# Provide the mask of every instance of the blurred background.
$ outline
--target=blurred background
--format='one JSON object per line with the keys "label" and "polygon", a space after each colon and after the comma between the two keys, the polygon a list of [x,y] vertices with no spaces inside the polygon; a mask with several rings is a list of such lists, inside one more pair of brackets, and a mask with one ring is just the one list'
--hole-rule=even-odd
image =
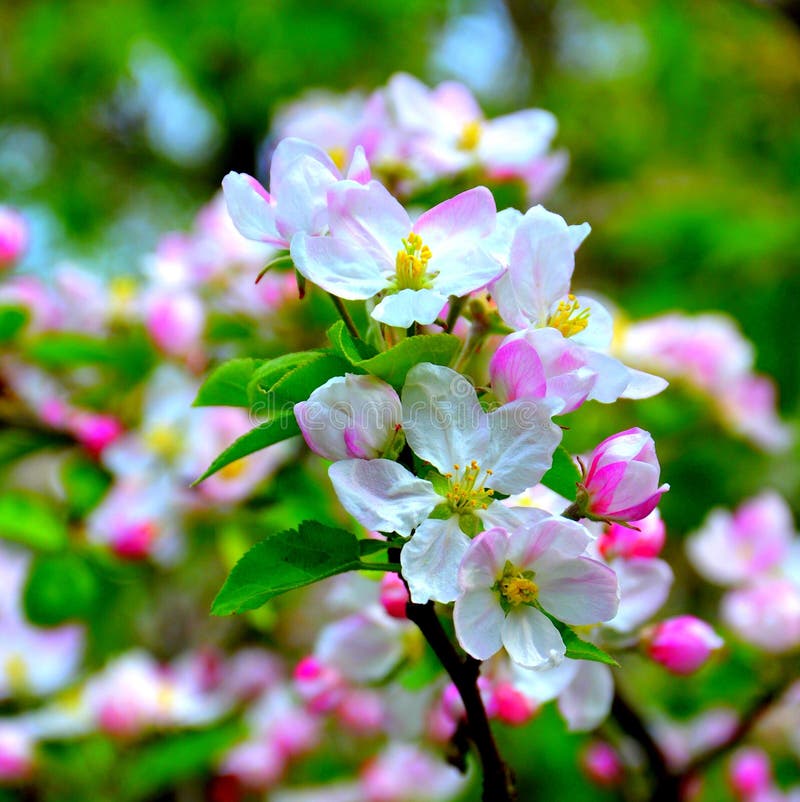
{"label": "blurred background", "polygon": [[[230,169],[263,175],[269,125],[282,105],[313,88],[370,91],[403,69],[431,84],[451,77],[469,85],[490,117],[530,105],[553,111],[560,124],[556,145],[570,153],[570,171],[545,204],[571,222],[590,221],[593,231],[578,258],[580,283],[609,297],[633,320],[678,308],[690,312],[719,309],[733,316],[757,349],[756,369],[775,377],[782,417],[796,421],[800,412],[800,223],[800,15],[796,4],[719,0],[679,4],[671,0],[485,0],[481,2],[430,0],[280,0],[249,2],[127,0],[119,3],[32,1],[0,5],[0,201],[19,207],[33,224],[32,244],[20,271],[46,275],[56,261],[74,259],[105,277],[135,274],[165,231],[187,227]],[[770,457],[723,433],[691,397],[677,391],[637,409],[638,425],[654,430],[671,489],[663,504],[664,515],[676,537],[698,526],[712,505],[734,505],[767,483],[795,500],[800,477],[796,450]],[[578,742],[548,709],[524,738],[508,735],[512,764],[533,766],[522,782],[546,799],[565,792],[570,800],[597,798],[598,791],[572,775]],[[648,679],[678,714],[696,712],[708,697],[729,695],[746,680],[750,663],[734,661],[722,686],[717,673],[687,697],[682,686],[655,676]],[[584,450],[614,428],[633,425],[629,406],[603,411],[565,441],[572,451]],[[688,580],[674,606],[685,605],[697,588]]]}

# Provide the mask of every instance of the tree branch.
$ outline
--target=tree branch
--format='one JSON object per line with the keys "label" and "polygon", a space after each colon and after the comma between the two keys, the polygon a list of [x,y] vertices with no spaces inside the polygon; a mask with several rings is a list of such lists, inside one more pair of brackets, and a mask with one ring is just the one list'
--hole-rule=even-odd
{"label": "tree branch", "polygon": [[418,604],[408,601],[407,608],[407,618],[418,626],[458,690],[465,708],[468,734],[478,753],[481,762],[483,775],[483,790],[482,799],[486,802],[514,802],[517,798],[513,775],[499,753],[477,684],[480,663],[469,656],[465,661],[459,656],[436,614],[433,603]]}

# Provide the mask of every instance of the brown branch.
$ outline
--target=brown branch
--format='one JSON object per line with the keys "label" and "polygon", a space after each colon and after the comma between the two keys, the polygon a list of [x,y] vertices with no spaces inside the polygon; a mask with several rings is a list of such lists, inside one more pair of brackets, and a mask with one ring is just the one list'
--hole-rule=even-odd
{"label": "brown branch", "polygon": [[513,775],[499,753],[477,684],[480,663],[470,657],[462,659],[456,651],[435,611],[433,603],[419,604],[407,602],[407,618],[417,625],[458,690],[465,708],[468,733],[481,761],[483,778],[483,790],[482,799],[486,802],[515,802],[517,797]]}

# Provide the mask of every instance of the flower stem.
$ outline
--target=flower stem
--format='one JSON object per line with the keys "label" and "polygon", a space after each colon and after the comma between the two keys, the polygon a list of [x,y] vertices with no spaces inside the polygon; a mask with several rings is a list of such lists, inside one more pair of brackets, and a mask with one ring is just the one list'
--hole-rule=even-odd
{"label": "flower stem", "polygon": [[328,293],[338,312],[352,336],[357,339],[361,339],[359,332],[350,314],[341,298],[338,297],[331,293]]}

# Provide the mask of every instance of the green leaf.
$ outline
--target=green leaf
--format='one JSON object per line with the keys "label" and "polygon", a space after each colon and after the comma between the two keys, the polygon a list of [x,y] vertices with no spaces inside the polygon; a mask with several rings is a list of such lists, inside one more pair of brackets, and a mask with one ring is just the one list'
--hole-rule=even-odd
{"label": "green leaf", "polygon": [[442,665],[427,642],[422,641],[422,654],[411,662],[400,671],[398,678],[399,683],[405,690],[413,692],[422,690],[430,685],[442,675]]}
{"label": "green leaf", "polygon": [[205,472],[193,483],[193,487],[205,479],[238,459],[299,434],[300,430],[292,410],[287,410],[281,414],[261,424],[239,438],[216,458]]}
{"label": "green leaf", "polygon": [[619,667],[619,663],[610,655],[600,648],[590,642],[582,640],[569,626],[548,615],[550,619],[559,631],[566,647],[566,657],[573,659],[598,662],[615,667]]}
{"label": "green leaf", "polygon": [[378,351],[373,347],[362,340],[354,338],[345,325],[343,321],[338,321],[328,329],[327,334],[334,351],[349,362],[354,365],[363,360],[377,355]]}
{"label": "green leaf", "polygon": [[368,538],[359,540],[359,552],[362,557],[368,557],[382,552],[386,552],[392,545],[391,543],[385,540],[379,540]]}
{"label": "green leaf", "polygon": [[0,309],[0,343],[6,343],[12,341],[25,325],[29,318],[28,312],[23,308],[11,306],[2,306]]}
{"label": "green leaf", "polygon": [[243,736],[242,725],[237,722],[230,722],[218,727],[161,738],[143,747],[126,767],[120,779],[120,788],[124,789],[125,800],[154,799],[164,790],[178,786],[195,777],[205,777],[216,758]]}
{"label": "green leaf", "polygon": [[212,605],[212,614],[223,615],[255,609],[274,597],[290,590],[308,585],[331,576],[361,567],[359,541],[352,533],[311,521],[300,523],[299,530],[287,530],[269,536],[252,547],[236,564]]}
{"label": "green leaf", "polygon": [[349,363],[332,353],[328,352],[320,352],[316,358],[306,362],[287,372],[269,388],[268,395],[274,404],[278,406],[296,403],[307,399],[313,391],[330,379],[353,371]]}
{"label": "green leaf", "polygon": [[54,626],[69,620],[86,618],[98,596],[98,584],[93,572],[83,559],[74,553],[64,553],[53,555],[40,555],[34,562],[29,573],[23,596],[26,615],[32,623],[44,626]]}
{"label": "green leaf", "polygon": [[32,496],[17,492],[8,492],[0,495],[0,537],[20,543],[35,549],[55,551],[62,548],[68,542],[68,533],[65,523],[45,502]]}
{"label": "green leaf", "polygon": [[562,446],[558,446],[554,454],[551,468],[546,472],[541,481],[542,484],[570,501],[575,501],[577,494],[576,483],[580,482],[581,476],[575,463],[569,454]]}
{"label": "green leaf", "polygon": [[251,358],[244,358],[231,360],[220,365],[208,376],[200,388],[192,406],[218,406],[249,407],[250,401],[247,390],[250,381],[262,362]]}
{"label": "green leaf", "polygon": [[406,338],[388,350],[371,356],[366,356],[371,351],[375,351],[371,347],[354,339],[342,326],[336,324],[328,331],[334,350],[349,361],[350,365],[364,372],[377,376],[397,388],[402,387],[409,370],[418,363],[427,362],[439,365],[448,365],[462,345],[457,337],[447,334],[419,335]]}
{"label": "green leaf", "polygon": [[[318,350],[286,354],[268,361],[260,366],[251,379],[248,386],[248,396],[251,406],[260,403],[271,403],[275,402],[275,396],[271,394],[274,387],[296,371],[308,365],[325,356],[325,352]],[[298,382],[302,380],[304,376],[308,379],[310,375],[301,373],[292,381],[295,383],[286,388],[286,392],[298,390]],[[306,396],[297,400],[305,400],[315,388],[311,388]]]}
{"label": "green leaf", "polygon": [[62,481],[71,513],[78,518],[82,518],[99,503],[107,491],[112,481],[111,476],[99,465],[91,459],[81,456],[76,456],[65,463],[62,472]]}

